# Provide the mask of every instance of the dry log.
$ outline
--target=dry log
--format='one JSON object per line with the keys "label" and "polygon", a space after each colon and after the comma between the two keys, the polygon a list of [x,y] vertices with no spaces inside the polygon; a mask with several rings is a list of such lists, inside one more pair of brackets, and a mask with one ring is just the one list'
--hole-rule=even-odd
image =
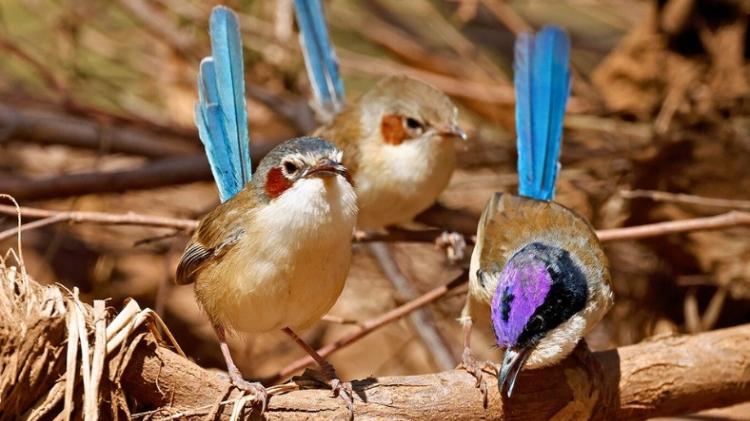
{"label": "dry log", "polygon": [[[523,372],[512,399],[501,400],[495,387],[490,387],[488,406],[483,407],[481,394],[474,386],[473,378],[461,370],[417,376],[372,378],[352,382],[359,398],[356,402],[356,419],[435,419],[470,420],[487,418],[503,420],[554,419],[642,419],[658,416],[678,415],[750,400],[750,324],[691,336],[668,337],[614,350],[590,354],[583,350],[553,368]],[[208,413],[213,405],[226,397],[229,383],[222,375],[210,372],[151,342],[145,342],[131,361],[121,381],[131,398],[152,407],[163,407],[171,402],[172,411],[190,411],[196,419]],[[347,415],[344,405],[324,390],[303,390],[272,396],[266,416],[270,419],[308,419],[312,416],[329,419],[342,419]],[[231,409],[230,404],[222,414],[227,417]],[[208,405],[203,411],[193,409]]]}
{"label": "dry log", "polygon": [[[435,419],[470,420],[484,418],[503,420],[540,419],[644,419],[649,417],[676,415],[750,400],[750,324],[690,336],[664,337],[614,350],[591,353],[583,345],[559,366],[522,373],[512,399],[501,399],[495,387],[490,386],[487,407],[471,376],[459,370],[416,376],[371,378],[352,382],[357,396],[355,410],[358,419]],[[0,403],[0,419],[13,419],[25,413],[29,417],[49,417],[62,412],[66,377],[65,350],[74,339],[68,339],[65,328],[70,308],[86,308],[76,317],[84,317],[89,336],[93,338],[93,315],[89,308],[55,286],[41,287],[30,280],[20,283],[20,272],[0,266],[0,299],[4,316],[0,323]],[[99,409],[102,416],[116,412],[135,418],[168,419],[198,419],[214,413],[217,419],[228,419],[238,396],[223,373],[202,368],[159,343],[156,330],[143,323],[127,328],[117,318],[107,326],[108,343],[108,365],[99,398]],[[332,397],[329,390],[307,389],[277,394],[271,397],[266,415],[267,419],[343,419],[348,414],[342,400]],[[80,411],[80,400],[65,403]],[[487,380],[494,384],[494,376],[487,374]],[[137,314],[128,320],[139,320]]]}
{"label": "dry log", "polygon": [[92,119],[77,117],[57,111],[47,110],[0,104],[0,127],[4,139],[19,139],[24,141],[45,144],[58,144],[107,152],[124,153],[153,158],[162,158],[167,156],[193,154],[201,150],[196,134],[192,139],[154,132],[140,128],[120,125],[107,125]]}

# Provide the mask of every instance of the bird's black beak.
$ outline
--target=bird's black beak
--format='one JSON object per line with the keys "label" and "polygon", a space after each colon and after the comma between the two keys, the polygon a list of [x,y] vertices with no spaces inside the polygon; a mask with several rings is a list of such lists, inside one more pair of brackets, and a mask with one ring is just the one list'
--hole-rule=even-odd
{"label": "bird's black beak", "polygon": [[457,138],[466,141],[467,139],[467,135],[463,129],[457,125],[452,125],[452,126],[442,129],[438,132],[442,137],[451,138]]}
{"label": "bird's black beak", "polygon": [[338,162],[330,160],[322,161],[315,166],[308,169],[303,175],[303,177],[317,176],[320,177],[330,177],[340,175],[346,178],[346,179],[350,179],[350,175],[348,169],[342,164]]}
{"label": "bird's black beak", "polygon": [[518,375],[530,354],[533,348],[529,347],[519,349],[518,351],[511,348],[506,349],[498,376],[498,389],[501,395],[506,384],[507,384],[507,397],[510,398]]}

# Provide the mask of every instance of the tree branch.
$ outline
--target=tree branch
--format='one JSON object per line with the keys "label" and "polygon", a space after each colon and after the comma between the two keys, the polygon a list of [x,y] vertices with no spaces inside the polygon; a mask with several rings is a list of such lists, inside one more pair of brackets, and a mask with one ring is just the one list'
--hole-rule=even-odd
{"label": "tree branch", "polygon": [[731,208],[737,210],[750,211],[750,201],[746,200],[741,200],[714,198],[685,194],[679,194],[667,192],[651,190],[624,190],[619,193],[626,199],[645,198],[656,201],[695,205],[703,206]]}
{"label": "tree branch", "polygon": [[[364,419],[398,419],[411,420],[434,419],[469,420],[490,418],[502,420],[549,419],[556,415],[564,419],[644,419],[657,416],[673,416],[750,400],[750,324],[692,336],[673,337],[593,354],[576,353],[561,364],[551,368],[522,372],[512,400],[501,400],[495,387],[489,387],[488,408],[483,408],[481,395],[472,376],[462,371],[451,371],[418,376],[372,378],[352,382],[356,393],[355,415]],[[228,419],[236,396],[228,396],[229,382],[224,376],[201,368],[194,363],[150,341],[145,341],[135,351],[120,381],[128,396],[145,407],[161,408],[160,416],[184,414],[185,419],[202,419],[223,400],[230,401],[219,408],[220,419]],[[271,397],[266,415],[267,419],[342,419],[347,416],[346,407],[327,390],[301,390]]]}
{"label": "tree branch", "polygon": [[201,150],[197,138],[197,133],[192,139],[120,125],[107,125],[92,119],[74,117],[67,114],[36,108],[31,108],[15,105],[0,104],[0,127],[3,139],[17,138],[24,141],[48,145],[57,144],[106,152],[133,154],[150,158],[162,158],[167,156],[193,154]]}
{"label": "tree branch", "polygon": [[[732,211],[721,215],[648,224],[632,227],[598,230],[597,235],[602,242],[640,239],[671,234],[705,230],[712,230],[746,225],[750,225],[750,212]],[[192,220],[144,215],[135,213],[119,214],[100,212],[54,211],[35,208],[21,207],[22,217],[31,219],[50,218],[45,223],[29,227],[24,225],[21,231],[41,226],[66,221],[78,223],[88,223],[108,225],[126,225],[170,228],[191,231],[197,227],[197,220]],[[451,210],[437,205],[417,217],[421,222],[445,227],[437,229],[411,230],[394,227],[385,233],[371,233],[355,236],[354,242],[433,242],[446,230],[461,232],[471,241],[473,216],[459,210]],[[16,215],[16,207],[0,204],[0,214]],[[16,234],[18,228],[13,228],[0,233],[0,241]],[[153,171],[155,177],[159,175],[156,167]],[[0,192],[5,185],[0,180]],[[175,158],[175,162],[179,163],[182,159]]]}

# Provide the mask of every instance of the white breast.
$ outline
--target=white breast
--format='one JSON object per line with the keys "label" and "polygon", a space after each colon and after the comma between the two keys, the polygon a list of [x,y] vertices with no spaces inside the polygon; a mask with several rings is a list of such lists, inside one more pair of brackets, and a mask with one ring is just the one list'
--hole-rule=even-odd
{"label": "white breast", "polygon": [[358,227],[365,229],[371,229],[411,221],[417,214],[426,209],[434,202],[447,185],[455,167],[455,155],[452,140],[432,137],[407,141],[399,145],[390,145],[377,141],[363,143],[362,160],[355,176],[359,207]]}
{"label": "white breast", "polygon": [[[351,185],[338,175],[333,178],[313,178],[300,180],[289,190],[258,211],[239,243],[225,257],[225,267],[222,273],[208,276],[227,276],[231,278],[220,283],[223,289],[214,293],[216,303],[203,303],[213,306],[222,323],[235,330],[250,333],[264,332],[282,328],[303,329],[314,323],[331,308],[340,294],[347,276],[351,257],[351,238],[356,219],[356,197]],[[212,279],[207,279],[200,283],[207,285]]]}

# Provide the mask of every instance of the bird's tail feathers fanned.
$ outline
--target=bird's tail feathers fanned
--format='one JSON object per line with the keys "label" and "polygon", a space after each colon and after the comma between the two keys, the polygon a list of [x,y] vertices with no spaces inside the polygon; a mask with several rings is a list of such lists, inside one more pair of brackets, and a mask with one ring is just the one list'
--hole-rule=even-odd
{"label": "bird's tail feathers fanned", "polygon": [[562,131],[565,108],[570,90],[570,73],[569,62],[570,42],[566,33],[560,28],[548,26],[535,35],[525,33],[520,35],[516,42],[515,51],[514,74],[516,94],[516,119],[518,154],[519,194],[539,200],[551,200],[554,195],[556,177],[559,170],[559,157],[562,140]]}
{"label": "bird's tail feathers fanned", "polygon": [[236,13],[225,7],[219,6],[213,9],[210,19],[210,32],[212,56],[202,59],[198,76],[198,88],[199,98],[195,108],[195,119],[200,138],[204,145],[210,166],[216,182],[222,202],[236,195],[251,178],[251,165],[249,147],[249,133],[245,97],[242,45]]}
{"label": "bird's tail feathers fanned", "polygon": [[338,61],[332,44],[330,40],[323,10],[320,0],[295,0],[295,11],[300,33],[300,41],[306,65],[309,80],[312,87],[318,111],[331,116],[339,112],[344,103],[345,96],[343,81],[340,76],[338,66]]}

